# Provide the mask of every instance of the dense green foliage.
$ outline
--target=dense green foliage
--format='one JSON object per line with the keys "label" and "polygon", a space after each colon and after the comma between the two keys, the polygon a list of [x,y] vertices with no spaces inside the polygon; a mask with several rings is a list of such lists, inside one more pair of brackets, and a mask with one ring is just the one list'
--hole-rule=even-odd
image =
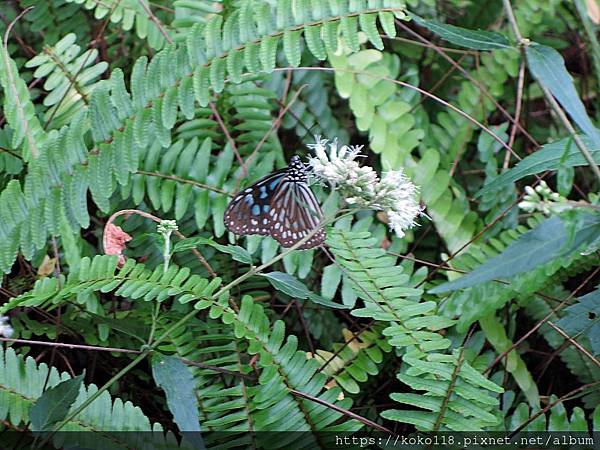
{"label": "dense green foliage", "polygon": [[[8,0],[0,14],[0,336],[0,428],[22,431],[33,441],[61,447],[65,434],[32,435],[30,431],[88,431],[67,438],[91,448],[141,448],[151,440],[154,449],[193,445],[178,433],[189,430],[209,448],[262,447],[328,448],[335,433],[439,431],[600,430],[600,169],[600,52],[598,19],[584,0],[439,0],[239,0],[219,2],[204,0]],[[292,155],[314,156],[307,147],[317,136],[365,146],[360,164],[382,172],[402,170],[418,187],[425,214],[402,237],[389,230],[390,214],[345,203],[344,191],[321,183],[312,186],[328,218],[326,244],[310,250],[284,249],[268,236],[237,237],[227,231],[222,219],[231,195],[288,162]],[[108,236],[127,244],[122,256],[109,251]],[[140,434],[106,436],[107,431],[147,431]],[[303,431],[299,434],[248,433],[262,431]]]}

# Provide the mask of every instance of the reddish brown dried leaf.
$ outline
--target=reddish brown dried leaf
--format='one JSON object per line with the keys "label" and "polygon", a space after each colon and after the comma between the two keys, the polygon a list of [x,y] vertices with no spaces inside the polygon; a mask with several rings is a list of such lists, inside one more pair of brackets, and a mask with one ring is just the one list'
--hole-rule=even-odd
{"label": "reddish brown dried leaf", "polygon": [[121,266],[125,263],[125,257],[122,252],[126,249],[126,242],[132,240],[132,237],[125,232],[118,226],[111,223],[109,223],[105,226],[103,239],[104,247],[104,251],[106,255],[118,255],[119,258],[118,265]]}

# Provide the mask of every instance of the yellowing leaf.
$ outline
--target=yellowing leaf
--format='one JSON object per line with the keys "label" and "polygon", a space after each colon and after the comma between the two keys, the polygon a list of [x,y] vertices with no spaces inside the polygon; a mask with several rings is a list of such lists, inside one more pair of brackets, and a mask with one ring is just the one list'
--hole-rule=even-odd
{"label": "yellowing leaf", "polygon": [[37,275],[41,277],[45,277],[51,275],[54,271],[56,264],[56,258],[51,258],[47,255],[45,255],[37,271]]}

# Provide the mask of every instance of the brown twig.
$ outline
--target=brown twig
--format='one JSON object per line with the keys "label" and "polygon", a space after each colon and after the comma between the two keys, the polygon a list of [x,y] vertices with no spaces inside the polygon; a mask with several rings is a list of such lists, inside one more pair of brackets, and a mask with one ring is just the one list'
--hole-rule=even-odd
{"label": "brown twig", "polygon": [[0,146],[0,151],[5,152],[18,159],[23,160],[23,157],[20,155],[7,148]]}
{"label": "brown twig", "polygon": [[[516,136],[517,129],[520,128],[520,117],[522,106],[522,100],[524,88],[525,70],[525,62],[522,60],[520,64],[518,77],[517,88],[517,94],[516,101],[514,122],[511,131],[508,143],[509,147],[513,146]],[[510,156],[511,156],[509,152],[505,152],[505,157],[503,163],[503,168],[506,169],[509,167],[510,160]]]}
{"label": "brown twig", "polygon": [[584,385],[577,388],[573,390],[561,397],[554,401],[550,403],[545,407],[531,416],[524,422],[520,425],[507,436],[509,439],[513,437],[538,417],[544,414],[557,404],[569,399],[571,397],[587,389],[600,385],[600,381],[595,381],[595,382]]}
{"label": "brown twig", "polygon": [[194,180],[184,178],[172,175],[167,175],[156,172],[150,172],[141,170],[137,170],[136,173],[138,174],[155,177],[176,181],[181,183],[188,184],[204,189],[212,191],[218,193],[227,195],[231,197],[234,195],[222,189],[212,186],[201,183]]}
{"label": "brown twig", "polygon": [[[118,353],[135,354],[141,354],[143,351],[138,350],[109,347],[105,347],[77,344],[72,344],[21,339],[8,338],[0,337],[0,341],[4,342],[34,345],[47,346],[57,348],[79,349],[83,350],[94,351]],[[210,365],[180,357],[179,359],[186,364],[200,368],[210,370],[248,379],[254,379],[254,377],[212,365]]]}
{"label": "brown twig", "polygon": [[246,164],[241,156],[237,147],[234,140],[229,132],[216,107],[211,101],[209,106],[218,123],[233,151],[242,169],[243,175],[247,177],[248,175],[248,170]]}
{"label": "brown twig", "polygon": [[[588,163],[597,179],[600,181],[600,169],[594,160],[589,150],[581,138],[577,133],[566,114],[548,88],[544,85],[542,81],[538,80],[544,94],[548,102],[558,117],[560,121],[564,126],[572,137],[576,145]],[[524,39],[521,33],[513,11],[512,5],[510,0],[503,0],[504,9],[515,36],[518,42],[521,47],[521,51],[524,59],[526,58],[525,46],[530,44]]]}
{"label": "brown twig", "polygon": [[334,410],[346,416],[359,421],[364,424],[372,428],[389,434],[394,436],[397,435],[390,430],[385,427],[374,422],[368,419],[343,408],[314,396],[305,393],[294,389],[290,389],[291,393],[299,397],[304,398],[311,401],[322,405]]}
{"label": "brown twig", "polygon": [[547,324],[556,331],[562,336],[571,344],[575,347],[583,354],[587,357],[600,369],[600,361],[596,358],[584,347],[571,337],[559,327],[555,324],[549,321],[548,320]]}
{"label": "brown twig", "polygon": [[[423,42],[429,43],[433,49],[445,59],[454,67],[459,71],[470,81],[475,84],[483,95],[492,101],[495,107],[516,127],[537,147],[539,147],[539,145],[535,139],[522,127],[520,125],[517,119],[512,117],[510,113],[501,105],[497,101],[481,82],[471,76],[470,73],[461,66],[449,56],[446,54],[445,50],[428,40],[405,25],[402,21],[396,20],[400,27],[405,31]],[[512,147],[510,143],[508,147]]]}
{"label": "brown twig", "polygon": [[162,23],[156,16],[151,9],[147,4],[145,0],[138,0],[140,4],[144,10],[148,15],[151,21],[153,22],[169,44],[173,44],[173,40],[167,32],[164,27]]}
{"label": "brown twig", "polygon": [[570,301],[577,293],[581,289],[600,271],[600,267],[597,267],[583,282],[560,303],[556,306],[542,319],[533,327],[507,349],[503,352],[488,366],[484,372],[484,374],[489,372],[496,365],[507,355],[516,348],[532,334],[551,318],[554,314]]}
{"label": "brown twig", "polygon": [[109,352],[128,353],[139,354],[141,351],[127,349],[95,346],[78,344],[73,344],[53,342],[40,341],[24,339],[8,338],[0,337],[0,341],[7,342],[23,344],[28,344],[55,347],[74,349],[78,349],[94,351],[104,351]]}

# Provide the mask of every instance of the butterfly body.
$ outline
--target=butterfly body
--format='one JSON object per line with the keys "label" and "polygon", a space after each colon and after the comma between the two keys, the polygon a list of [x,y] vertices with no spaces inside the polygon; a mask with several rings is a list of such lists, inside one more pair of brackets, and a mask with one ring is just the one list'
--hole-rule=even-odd
{"label": "butterfly body", "polygon": [[[318,227],[322,214],[319,204],[308,184],[308,178],[306,168],[298,156],[293,156],[287,168],[272,173],[251,186],[239,192],[230,203],[225,211],[224,222],[228,230],[239,235],[248,235],[253,234],[273,236],[283,247],[291,247]],[[298,249],[307,249],[320,245],[326,238],[324,229],[320,229]]]}

